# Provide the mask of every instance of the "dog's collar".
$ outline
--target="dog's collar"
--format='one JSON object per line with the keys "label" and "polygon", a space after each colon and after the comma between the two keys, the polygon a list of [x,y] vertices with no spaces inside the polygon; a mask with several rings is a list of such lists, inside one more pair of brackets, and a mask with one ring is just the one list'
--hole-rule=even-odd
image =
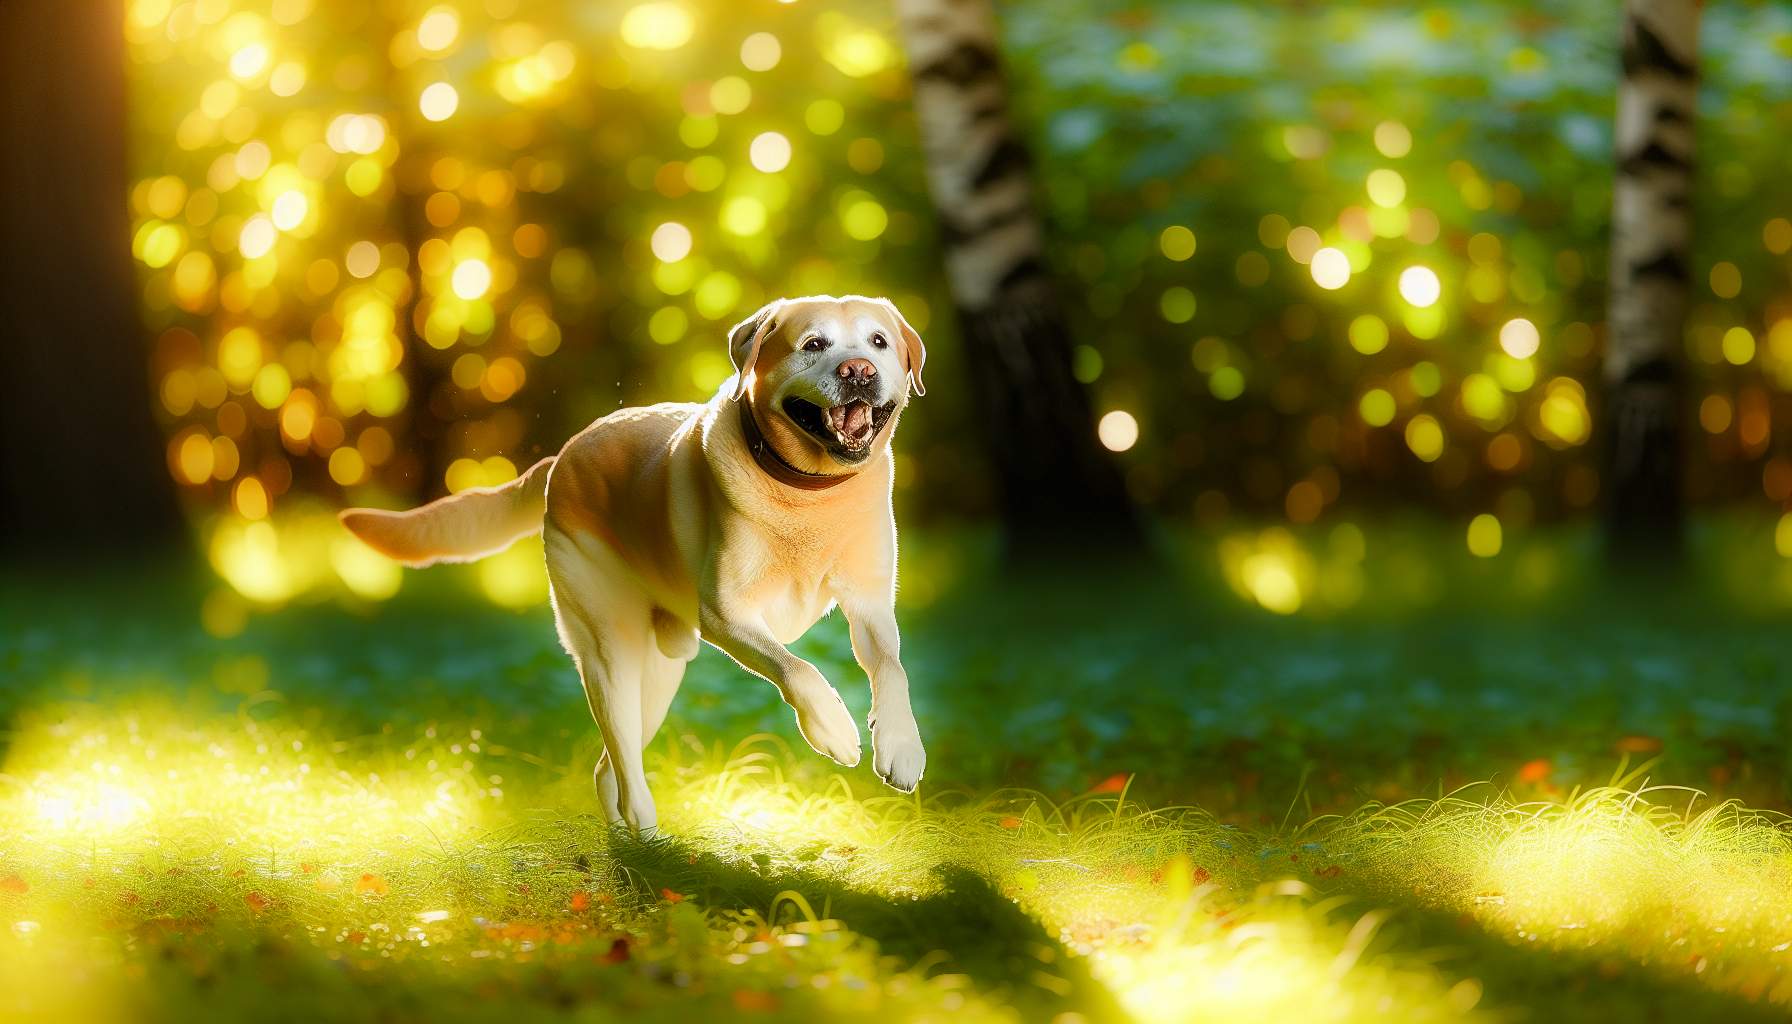
{"label": "dog's collar", "polygon": [[853,478],[857,473],[835,474],[821,474],[804,471],[792,465],[780,456],[764,436],[750,407],[750,401],[744,396],[735,403],[739,406],[741,427],[745,442],[755,461],[764,472],[779,482],[795,488],[816,491],[832,488]]}

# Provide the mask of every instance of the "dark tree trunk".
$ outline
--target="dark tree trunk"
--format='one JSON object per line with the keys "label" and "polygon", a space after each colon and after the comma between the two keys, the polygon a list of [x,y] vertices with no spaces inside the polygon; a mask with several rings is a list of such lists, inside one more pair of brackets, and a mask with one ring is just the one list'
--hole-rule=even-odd
{"label": "dark tree trunk", "polygon": [[152,408],[153,390],[143,329],[137,316],[127,208],[124,19],[120,0],[3,0],[0,4],[0,327],[6,338],[0,370],[0,547],[10,555],[150,549],[185,537]]}
{"label": "dark tree trunk", "polygon": [[1627,0],[1623,26],[1622,79],[1618,92],[1609,323],[1605,370],[1606,398],[1606,502],[1609,543],[1620,561],[1673,559],[1679,552],[1683,525],[1682,456],[1684,407],[1683,340],[1689,291],[1694,122],[1696,117],[1698,0]]}
{"label": "dark tree trunk", "polygon": [[1072,373],[1070,335],[1043,258],[1043,229],[1033,204],[1029,155],[1011,126],[994,19],[986,0],[898,0],[897,7],[908,52],[929,183],[946,251],[946,268],[961,327],[970,388],[983,415],[982,436],[1000,488],[1003,518],[1011,542],[1022,552],[1066,543],[1136,548],[1141,538],[1139,522],[1118,469],[1096,442],[1088,395]]}

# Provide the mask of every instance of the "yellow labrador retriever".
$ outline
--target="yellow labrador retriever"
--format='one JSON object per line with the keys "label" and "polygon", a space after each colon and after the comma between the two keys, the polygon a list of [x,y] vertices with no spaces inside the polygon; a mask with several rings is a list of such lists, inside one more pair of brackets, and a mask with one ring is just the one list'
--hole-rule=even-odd
{"label": "yellow labrador retriever", "polygon": [[892,303],[883,299],[825,296],[773,301],[731,330],[728,347],[737,373],[708,402],[625,409],[601,418],[510,484],[463,492],[404,513],[355,508],[341,513],[342,523],[373,548],[410,566],[477,559],[542,531],[559,637],[576,664],[606,749],[596,768],[596,787],[608,817],[646,833],[658,822],[641,754],[662,723],[700,637],[779,689],[810,746],[846,766],[860,761],[860,735],[842,700],[818,670],[786,649],[837,603],[847,617],[855,656],[871,681],[874,769],[891,787],[911,792],[923,774],[925,755],[911,707],[894,612],[896,548],[889,441],[911,390],[923,395],[924,343]]}

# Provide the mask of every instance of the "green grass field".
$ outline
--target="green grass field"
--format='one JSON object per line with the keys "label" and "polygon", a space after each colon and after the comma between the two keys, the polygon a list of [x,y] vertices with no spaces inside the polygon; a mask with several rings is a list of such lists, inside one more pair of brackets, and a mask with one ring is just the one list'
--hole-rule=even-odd
{"label": "green grass field", "polygon": [[[908,538],[903,647],[931,760],[921,792],[906,798],[806,751],[773,690],[706,649],[648,759],[666,838],[646,843],[605,827],[589,790],[596,734],[545,610],[502,612],[475,596],[470,569],[412,574],[399,597],[377,608],[325,603],[260,614],[222,640],[200,627],[209,582],[145,571],[55,579],[12,573],[0,590],[0,1017],[10,1020],[789,1020],[1096,1021],[1782,1019],[1792,996],[1792,766],[1783,743],[1792,722],[1786,578],[1762,530],[1731,525],[1702,534],[1697,580],[1593,586],[1589,537],[1540,534],[1488,561],[1470,558],[1457,537],[1415,527],[1368,537],[1306,536],[1284,582],[1250,555],[1289,539],[1185,538],[1159,572],[1045,579],[1006,576],[970,541]],[[836,616],[799,644],[863,716],[867,694]],[[1280,601],[1278,580],[1304,595],[1295,615],[1264,611]]]}

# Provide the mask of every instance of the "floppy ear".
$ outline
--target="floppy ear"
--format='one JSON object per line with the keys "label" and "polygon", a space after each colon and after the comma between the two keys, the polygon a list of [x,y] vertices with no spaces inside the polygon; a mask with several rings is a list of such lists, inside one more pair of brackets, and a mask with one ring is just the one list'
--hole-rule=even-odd
{"label": "floppy ear", "polygon": [[909,369],[910,381],[917,396],[924,396],[926,392],[922,377],[922,371],[926,356],[925,347],[921,338],[893,302],[884,298],[883,303],[893,312],[902,338],[903,350]]}
{"label": "floppy ear", "polygon": [[747,379],[753,368],[764,339],[776,325],[774,315],[782,300],[775,300],[766,304],[750,317],[736,325],[729,333],[729,352],[730,358],[737,371],[737,386],[731,398],[738,401],[745,393]]}

